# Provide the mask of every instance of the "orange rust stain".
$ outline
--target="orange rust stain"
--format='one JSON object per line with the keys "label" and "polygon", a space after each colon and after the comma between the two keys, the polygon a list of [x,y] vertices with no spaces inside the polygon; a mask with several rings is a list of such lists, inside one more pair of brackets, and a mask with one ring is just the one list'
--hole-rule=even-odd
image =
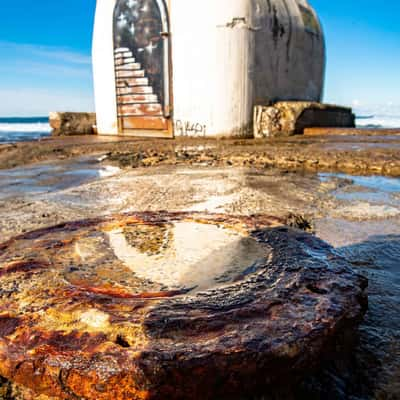
{"label": "orange rust stain", "polygon": [[122,220],[112,221],[114,222],[105,223],[103,227],[102,226],[103,231],[107,232],[110,231],[129,225],[133,224],[138,225],[150,225],[150,223],[140,218],[132,216],[133,217],[128,217]]}
{"label": "orange rust stain", "polygon": [[41,329],[36,329],[32,330],[28,329],[22,333],[13,341],[16,345],[27,350],[34,350],[37,358],[40,354],[47,355],[68,355],[77,351],[92,352],[100,345],[108,340],[106,335],[102,333],[93,334],[93,333],[74,331],[67,333],[55,331],[48,331]]}
{"label": "orange rust stain", "polygon": [[74,239],[64,239],[62,240],[46,240],[40,241],[34,244],[32,248],[33,249],[44,249],[48,250],[55,249],[59,249],[67,246],[73,243]]}
{"label": "orange rust stain", "polygon": [[92,219],[86,219],[78,221],[74,221],[57,225],[53,227],[48,227],[44,228],[31,232],[22,234],[14,238],[13,240],[32,240],[37,239],[48,234],[52,234],[60,232],[67,233],[73,232],[83,228],[90,228],[95,226],[105,221],[104,219],[98,218],[94,218]]}
{"label": "orange rust stain", "polygon": [[97,294],[105,295],[118,298],[127,299],[157,299],[174,297],[188,293],[190,289],[179,290],[173,291],[151,292],[145,292],[138,294],[133,294],[116,288],[100,287],[80,286],[79,289],[92,293]]}
{"label": "orange rust stain", "polygon": [[82,377],[79,371],[74,370],[69,373],[67,378],[64,383],[74,393],[87,399],[106,400],[133,400],[148,400],[154,397],[149,390],[140,390],[136,381],[131,375],[122,374],[111,378],[106,381],[102,381],[95,373],[89,374],[88,376]]}
{"label": "orange rust stain", "polygon": [[0,270],[0,277],[2,277],[7,274],[18,273],[29,273],[42,269],[48,268],[51,265],[47,263],[42,261],[17,261],[19,262],[14,262],[9,264],[5,267],[1,269]]}

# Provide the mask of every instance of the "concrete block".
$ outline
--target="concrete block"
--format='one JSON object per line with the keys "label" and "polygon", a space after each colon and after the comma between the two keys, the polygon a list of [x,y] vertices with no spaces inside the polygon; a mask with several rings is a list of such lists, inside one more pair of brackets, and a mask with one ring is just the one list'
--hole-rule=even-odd
{"label": "concrete block", "polygon": [[254,138],[260,138],[282,136],[290,136],[298,134],[303,134],[305,128],[316,127],[338,127],[355,128],[355,116],[350,108],[314,102],[290,101],[281,101],[268,106],[259,105],[254,108]]}
{"label": "concrete block", "polygon": [[70,112],[51,112],[49,115],[49,120],[52,131],[52,136],[61,136],[84,135],[88,135],[95,134],[96,118],[96,113]]}

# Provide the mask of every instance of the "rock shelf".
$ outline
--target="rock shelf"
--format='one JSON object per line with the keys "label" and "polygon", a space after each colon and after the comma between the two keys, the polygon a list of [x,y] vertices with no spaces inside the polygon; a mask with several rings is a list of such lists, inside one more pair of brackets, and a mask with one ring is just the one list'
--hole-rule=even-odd
{"label": "rock shelf", "polygon": [[81,156],[108,155],[108,160],[121,167],[131,168],[159,166],[198,165],[220,167],[230,166],[235,167],[251,167],[263,169],[277,168],[285,171],[308,172],[340,172],[361,175],[378,174],[395,177],[400,177],[400,160],[399,156],[400,140],[399,131],[373,130],[364,130],[361,136],[360,131],[351,129],[337,133],[337,129],[328,130],[324,129],[320,136],[294,136],[286,138],[274,138],[258,140],[220,140],[185,138],[170,140],[134,138],[119,136],[75,136],[47,139],[40,142],[34,142],[0,145],[0,169],[12,168],[42,161],[66,160]]}
{"label": "rock shelf", "polygon": [[319,363],[323,357],[328,357],[336,337],[356,328],[366,310],[366,279],[356,274],[344,259],[336,255],[332,248],[312,235],[283,226],[279,219],[267,216],[237,217],[216,214],[159,212],[128,214],[69,223],[24,234],[0,245],[0,375],[22,388],[26,398],[42,395],[57,399],[135,400],[144,399],[236,399],[265,389],[280,382],[294,382]]}

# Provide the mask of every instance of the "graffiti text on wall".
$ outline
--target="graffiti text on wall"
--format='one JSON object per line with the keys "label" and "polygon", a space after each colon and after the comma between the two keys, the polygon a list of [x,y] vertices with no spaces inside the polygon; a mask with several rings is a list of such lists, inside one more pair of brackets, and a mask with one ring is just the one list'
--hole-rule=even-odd
{"label": "graffiti text on wall", "polygon": [[207,126],[203,124],[188,121],[176,120],[175,123],[175,134],[178,136],[206,136],[207,128]]}

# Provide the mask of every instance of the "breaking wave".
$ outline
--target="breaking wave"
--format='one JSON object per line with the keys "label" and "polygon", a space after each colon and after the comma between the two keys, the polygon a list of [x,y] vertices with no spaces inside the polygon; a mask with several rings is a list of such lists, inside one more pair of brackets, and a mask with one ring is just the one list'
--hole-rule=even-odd
{"label": "breaking wave", "polygon": [[364,107],[360,106],[355,108],[354,110],[357,116],[356,121],[357,126],[362,128],[366,127],[375,128],[385,128],[389,129],[394,128],[400,128],[400,105],[389,104],[391,105],[383,105]]}
{"label": "breaking wave", "polygon": [[38,118],[0,118],[0,143],[11,143],[21,141],[36,140],[50,135],[51,128],[47,117],[40,117]]}
{"label": "breaking wave", "polygon": [[49,124],[47,123],[38,123],[26,124],[22,123],[18,124],[6,123],[0,123],[0,132],[10,132],[8,133],[17,132],[50,132],[51,128]]}

